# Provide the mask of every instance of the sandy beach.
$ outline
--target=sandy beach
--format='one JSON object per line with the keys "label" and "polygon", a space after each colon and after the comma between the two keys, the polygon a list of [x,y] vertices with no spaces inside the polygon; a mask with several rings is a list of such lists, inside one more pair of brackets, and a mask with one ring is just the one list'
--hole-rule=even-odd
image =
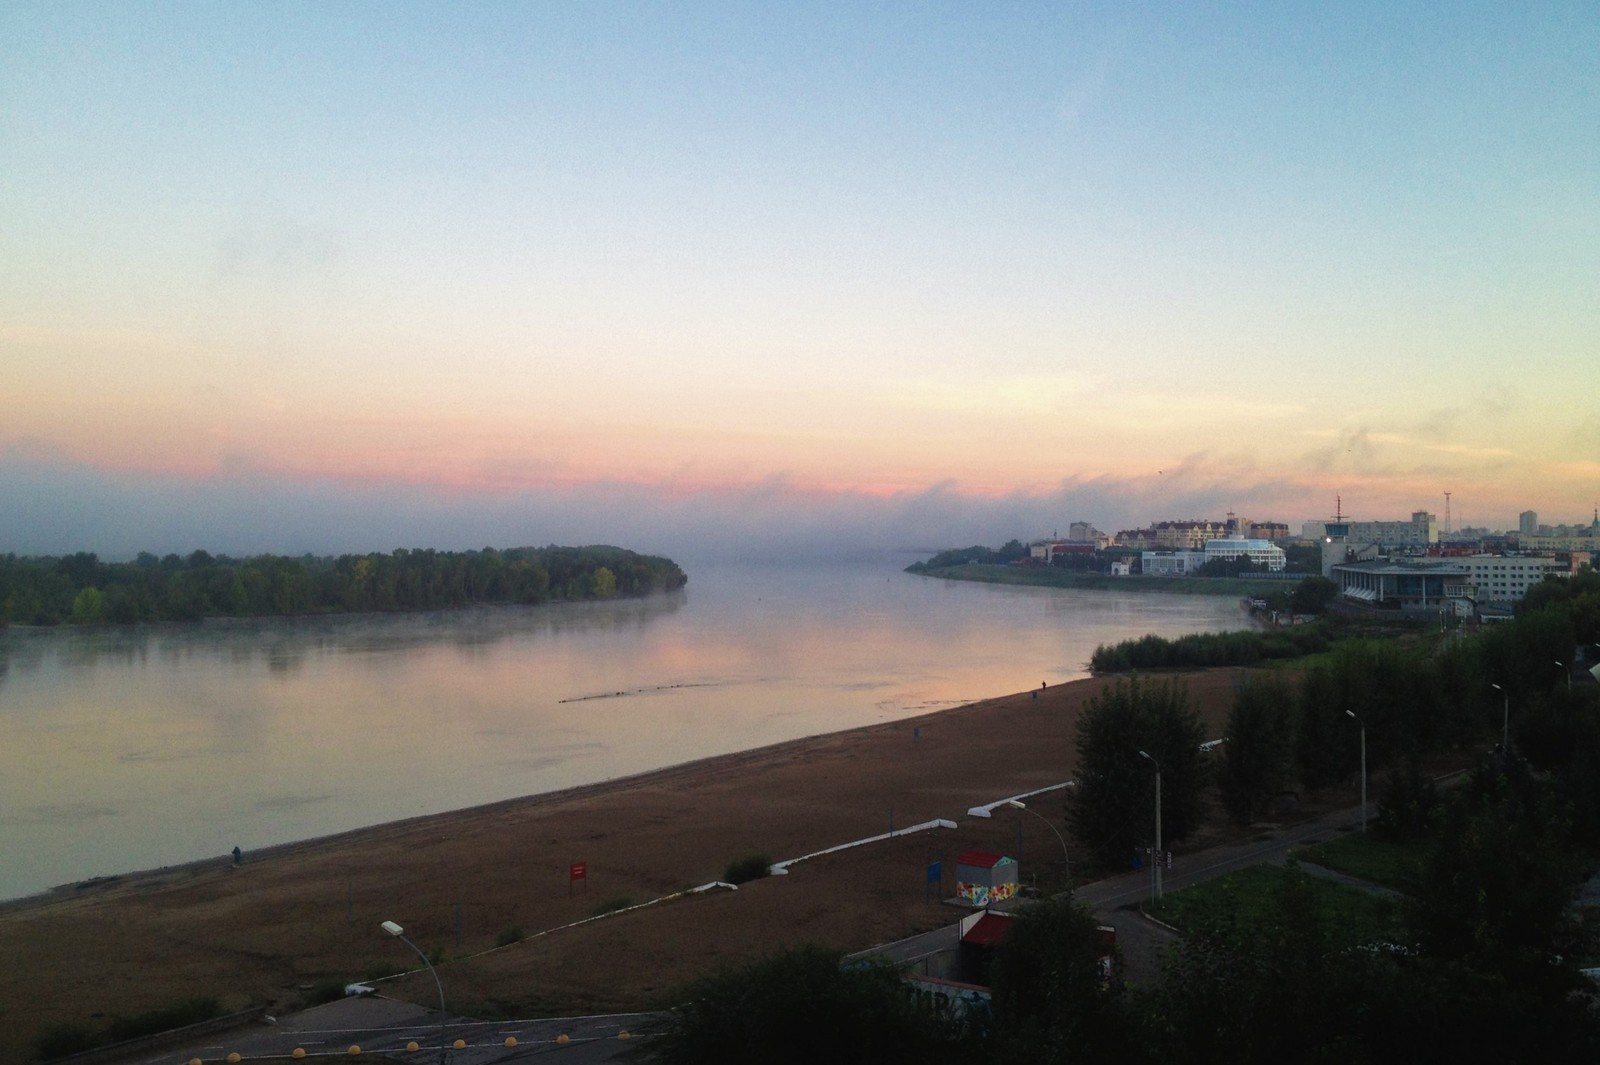
{"label": "sandy beach", "polygon": [[[443,949],[440,972],[452,1009],[480,1015],[631,1008],[662,1004],[675,986],[711,966],[803,940],[854,950],[949,922],[954,911],[926,897],[925,870],[931,860],[944,860],[946,894],[952,893],[955,855],[974,847],[1017,853],[1019,816],[968,818],[968,807],[1062,783],[1073,774],[1075,719],[1084,702],[1110,681],[1098,678],[989,700],[916,718],[717,757],[616,781],[399,822],[248,854],[236,869],[229,857],[70,887],[0,906],[0,952],[11,961],[0,973],[0,1061],[26,1061],[39,1030],[52,1023],[137,1013],[197,995],[215,995],[229,1010],[257,1004],[290,1009],[318,981],[354,980],[378,969],[409,968],[414,956],[377,926],[395,919],[423,949]],[[801,863],[791,874],[662,904],[543,935],[624,899],[636,904],[719,879],[728,862],[756,853],[780,861],[937,817],[959,826],[906,836]],[[1217,736],[1230,703],[1236,673],[1228,670],[1184,675],[1192,702]],[[1023,877],[1033,862],[1059,861],[1061,844],[1037,819],[1021,817]],[[430,1002],[435,989],[425,976],[384,983],[384,993]],[[1060,825],[1061,799],[1043,797],[1032,807]],[[530,938],[496,951],[497,937],[513,928]],[[568,869],[584,863],[588,880],[573,888]]]}

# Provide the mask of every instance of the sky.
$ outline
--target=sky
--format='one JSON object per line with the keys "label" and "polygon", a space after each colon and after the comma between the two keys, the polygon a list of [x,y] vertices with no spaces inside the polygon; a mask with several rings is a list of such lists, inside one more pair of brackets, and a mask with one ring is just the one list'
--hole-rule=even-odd
{"label": "sky", "polygon": [[11,0],[0,17],[0,552],[286,552],[600,542],[669,553],[817,554],[988,543],[1047,535],[1078,519],[1108,530],[1233,511],[1255,520],[1398,519],[1451,502],[1453,524],[1512,528],[1525,508],[1547,523],[1587,521],[1600,493],[1600,9],[1591,3],[1051,4],[67,4]]}

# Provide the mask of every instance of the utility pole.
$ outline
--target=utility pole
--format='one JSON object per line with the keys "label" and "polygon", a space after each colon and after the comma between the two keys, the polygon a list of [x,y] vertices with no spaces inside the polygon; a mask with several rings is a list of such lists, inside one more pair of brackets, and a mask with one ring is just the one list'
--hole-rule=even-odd
{"label": "utility pole", "polygon": [[1161,806],[1161,769],[1158,761],[1145,751],[1140,750],[1138,755],[1150,761],[1155,768],[1155,848],[1152,857],[1152,867],[1153,901],[1159,900],[1162,895],[1162,868],[1163,864]]}
{"label": "utility pole", "polygon": [[1364,721],[1352,711],[1346,710],[1347,716],[1357,721],[1360,728],[1361,794],[1361,833],[1366,834],[1368,825],[1367,808],[1367,766]]}

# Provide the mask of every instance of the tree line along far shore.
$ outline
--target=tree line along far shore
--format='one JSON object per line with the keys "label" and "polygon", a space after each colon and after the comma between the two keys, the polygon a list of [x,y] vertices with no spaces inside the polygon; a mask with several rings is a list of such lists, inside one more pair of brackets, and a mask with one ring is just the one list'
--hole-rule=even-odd
{"label": "tree line along far shore", "polygon": [[483,604],[532,604],[639,596],[682,588],[688,577],[673,560],[606,545],[571,547],[553,546],[455,551],[401,548],[388,553],[344,554],[336,557],[259,555],[239,559],[197,550],[187,556],[140,553],[132,562],[105,562],[89,551],[62,556],[0,556],[0,625],[131,624],[161,621],[191,621],[209,617],[262,617],[429,610]]}

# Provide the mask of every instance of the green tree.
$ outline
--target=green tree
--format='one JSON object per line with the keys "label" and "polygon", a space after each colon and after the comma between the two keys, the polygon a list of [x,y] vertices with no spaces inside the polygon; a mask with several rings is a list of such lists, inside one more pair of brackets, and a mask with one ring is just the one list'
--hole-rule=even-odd
{"label": "green tree", "polygon": [[1338,595],[1338,586],[1331,580],[1319,575],[1307,577],[1298,583],[1291,594],[1289,603],[1291,612],[1298,615],[1323,613]]}
{"label": "green tree", "polygon": [[1385,839],[1402,842],[1415,842],[1426,835],[1438,806],[1439,797],[1433,780],[1422,771],[1420,762],[1412,758],[1405,766],[1392,769],[1380,787],[1375,833]]}
{"label": "green tree", "polygon": [[1347,1063],[1390,1059],[1368,1053],[1367,1016],[1372,998],[1383,999],[1385,982],[1381,959],[1368,952],[1337,949],[1338,929],[1322,911],[1305,873],[1293,865],[1266,912],[1219,911],[1190,929],[1167,966],[1161,985],[1142,1002],[1147,1037],[1162,1049],[1155,1060],[1275,1064],[1285,1062]]}
{"label": "green tree", "polygon": [[94,624],[103,621],[105,617],[105,602],[103,593],[93,586],[83,588],[74,599],[69,620],[74,624]]}
{"label": "green tree", "polygon": [[615,596],[617,591],[617,581],[615,575],[608,567],[600,566],[594,572],[594,597],[599,598],[610,598]]}
{"label": "green tree", "polygon": [[1128,1049],[1131,1033],[1120,982],[1108,980],[1099,963],[1107,952],[1097,917],[1067,895],[1024,906],[1012,919],[1010,928],[996,950],[992,979],[996,1058],[1003,1061],[1054,1062],[1115,1059]]}
{"label": "green tree", "polygon": [[1298,716],[1294,693],[1280,678],[1270,676],[1257,678],[1238,691],[1230,711],[1218,783],[1224,805],[1235,820],[1248,825],[1275,798],[1288,788],[1293,778],[1295,732]]}
{"label": "green tree", "polygon": [[1491,971],[1527,976],[1551,968],[1579,879],[1568,822],[1523,766],[1514,760],[1483,765],[1443,811],[1438,843],[1426,868],[1423,888],[1413,898],[1413,920],[1425,949],[1433,956]]}
{"label": "green tree", "polygon": [[1155,767],[1140,752],[1146,752],[1159,763],[1162,776],[1163,843],[1181,841],[1198,827],[1203,813],[1201,798],[1206,781],[1206,767],[1199,746],[1205,739],[1202,721],[1189,704],[1186,689],[1178,680],[1149,681],[1136,676],[1116,681],[1087,702],[1078,720],[1076,785],[1071,797],[1070,816],[1075,834],[1107,865],[1126,866],[1136,846],[1153,841]]}

